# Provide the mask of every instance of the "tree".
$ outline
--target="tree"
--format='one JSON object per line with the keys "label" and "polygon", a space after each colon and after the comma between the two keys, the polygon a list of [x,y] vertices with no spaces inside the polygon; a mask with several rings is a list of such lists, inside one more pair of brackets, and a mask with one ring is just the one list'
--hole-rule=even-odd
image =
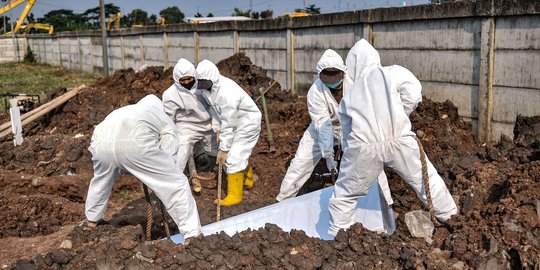
{"label": "tree", "polygon": [[77,26],[80,19],[72,10],[64,9],[57,10],[53,10],[44,15],[43,22],[55,26],[55,31],[59,32],[64,31],[71,31],[76,30],[76,26]]}
{"label": "tree", "polygon": [[182,23],[184,22],[185,14],[176,6],[171,6],[173,7],[168,7],[160,11],[159,13],[161,17],[165,18],[165,22],[168,24],[173,24]]}
{"label": "tree", "polygon": [[[81,19],[80,23],[82,24],[86,24],[87,28],[94,29],[100,28],[100,7],[98,6],[87,10],[81,14],[80,13]],[[105,17],[109,19],[109,16],[114,15],[121,11],[119,7],[114,5],[115,4],[106,4],[104,5]]]}
{"label": "tree", "polygon": [[234,14],[233,12],[232,16],[238,16],[249,17],[247,18],[251,17],[250,14],[251,10],[244,11],[239,9],[235,7],[234,10]]}
{"label": "tree", "polygon": [[260,17],[260,13],[258,12],[251,12],[251,16],[250,17],[254,19],[259,19]]}
{"label": "tree", "polygon": [[[10,17],[6,16],[0,16],[1,23],[0,26],[2,29],[2,33],[11,31],[11,28]],[[5,23],[6,29],[3,29],[3,23],[5,19],[6,25]]]}
{"label": "tree", "polygon": [[195,18],[199,18],[204,16],[200,13],[198,11],[194,16]]}
{"label": "tree", "polygon": [[153,14],[149,16],[148,21],[148,25],[153,25],[157,24],[157,16],[154,14]]}
{"label": "tree", "polygon": [[33,13],[29,13],[26,18],[29,23],[35,22],[35,20],[36,22],[35,17]]}
{"label": "tree", "polygon": [[303,9],[295,9],[295,12],[304,12],[313,15],[320,14],[320,8],[315,6],[314,3]]}
{"label": "tree", "polygon": [[207,17],[214,17],[213,13],[209,13],[208,12]]}
{"label": "tree", "polygon": [[273,16],[273,10],[264,10],[260,12],[260,16],[262,19],[266,19],[274,17]]}
{"label": "tree", "polygon": [[315,6],[316,5],[313,4],[309,5],[309,6],[305,8],[305,12],[313,15],[316,14],[320,14],[320,8]]}
{"label": "tree", "polygon": [[125,22],[126,27],[131,27],[135,25],[147,25],[148,21],[148,13],[145,11],[141,9],[134,9],[132,12],[127,15],[122,17],[122,21]]}

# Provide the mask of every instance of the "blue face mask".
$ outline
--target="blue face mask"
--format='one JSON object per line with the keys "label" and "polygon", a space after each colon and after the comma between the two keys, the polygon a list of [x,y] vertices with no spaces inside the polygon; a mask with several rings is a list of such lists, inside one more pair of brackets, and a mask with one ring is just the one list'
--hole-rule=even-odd
{"label": "blue face mask", "polygon": [[340,86],[341,85],[343,80],[340,80],[334,83],[324,83],[328,88],[333,89],[334,89]]}

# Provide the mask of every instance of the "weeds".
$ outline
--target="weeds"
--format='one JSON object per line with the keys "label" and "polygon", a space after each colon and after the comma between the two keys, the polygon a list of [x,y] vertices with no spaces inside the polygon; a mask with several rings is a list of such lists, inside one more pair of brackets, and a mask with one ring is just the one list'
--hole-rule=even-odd
{"label": "weeds", "polygon": [[[0,94],[5,94],[9,93],[18,94],[39,94],[42,101],[46,101],[46,95],[60,88],[72,88],[84,84],[90,84],[96,82],[96,77],[86,73],[72,71],[59,67],[48,65],[32,63],[14,63],[8,63],[0,64]],[[6,110],[3,100],[0,100],[0,114]]]}

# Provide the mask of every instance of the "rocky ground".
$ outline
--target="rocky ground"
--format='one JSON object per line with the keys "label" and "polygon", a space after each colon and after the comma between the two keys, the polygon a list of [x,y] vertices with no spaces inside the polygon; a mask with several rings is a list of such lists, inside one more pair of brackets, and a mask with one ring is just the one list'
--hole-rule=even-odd
{"label": "rocky ground", "polygon": [[[134,103],[147,94],[160,94],[172,84],[172,68],[150,67],[137,74],[132,69],[120,70],[88,87],[77,96],[44,117],[25,128],[25,143],[15,149],[9,137],[0,142],[0,242],[0,267],[11,269],[177,269],[181,268],[252,269],[400,269],[540,269],[540,117],[517,117],[514,138],[502,138],[499,144],[480,144],[474,140],[471,125],[462,121],[455,106],[449,102],[437,103],[425,99],[411,117],[414,129],[421,139],[428,156],[438,170],[456,199],[460,212],[446,225],[436,227],[432,242],[411,236],[404,222],[404,213],[423,208],[413,191],[395,174],[388,171],[397,219],[397,231],[391,236],[373,233],[357,225],[346,231],[341,231],[335,241],[323,241],[308,237],[301,231],[284,232],[271,223],[259,230],[240,233],[232,237],[222,234],[196,238],[186,247],[157,239],[165,236],[163,221],[154,198],[154,225],[152,229],[152,241],[143,241],[146,227],[145,201],[140,181],[126,174],[115,185],[104,224],[92,229],[79,225],[84,218],[84,202],[88,185],[93,173],[88,148],[93,127],[115,108]],[[264,124],[261,136],[252,156],[255,171],[260,177],[252,190],[245,191],[243,204],[222,209],[222,219],[274,203],[288,162],[294,155],[298,143],[309,122],[305,100],[296,98],[285,92],[266,75],[266,72],[240,53],[217,64],[222,73],[240,83],[253,98],[258,98],[260,89],[272,88],[267,92],[270,124],[276,144],[276,153],[268,153],[267,133]],[[203,182],[203,191],[195,196],[203,225],[215,220],[215,182]],[[303,192],[323,187],[328,180],[314,177],[304,187]],[[175,225],[167,219],[173,229]]]}

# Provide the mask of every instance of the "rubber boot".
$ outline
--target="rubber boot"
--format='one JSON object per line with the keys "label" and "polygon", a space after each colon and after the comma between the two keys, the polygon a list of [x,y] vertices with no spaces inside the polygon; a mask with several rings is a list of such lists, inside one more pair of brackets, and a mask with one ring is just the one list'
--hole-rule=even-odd
{"label": "rubber boot", "polygon": [[251,189],[253,187],[254,181],[257,177],[258,176],[254,174],[253,171],[251,164],[249,164],[247,168],[245,170],[245,176],[244,185],[247,189]]}
{"label": "rubber boot", "polygon": [[245,175],[244,171],[240,171],[240,172],[227,175],[227,195],[224,199],[220,201],[221,205],[226,206],[230,206],[238,204],[242,201],[243,185],[244,179],[244,175]]}

